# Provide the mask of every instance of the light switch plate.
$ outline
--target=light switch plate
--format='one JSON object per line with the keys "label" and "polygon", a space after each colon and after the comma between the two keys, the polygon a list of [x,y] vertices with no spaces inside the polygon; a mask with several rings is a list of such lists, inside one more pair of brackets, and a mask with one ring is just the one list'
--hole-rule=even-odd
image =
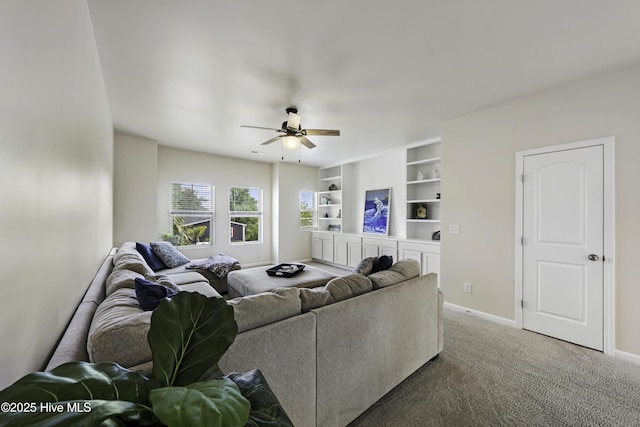
{"label": "light switch plate", "polygon": [[449,234],[460,234],[460,226],[458,225],[450,225],[449,228]]}

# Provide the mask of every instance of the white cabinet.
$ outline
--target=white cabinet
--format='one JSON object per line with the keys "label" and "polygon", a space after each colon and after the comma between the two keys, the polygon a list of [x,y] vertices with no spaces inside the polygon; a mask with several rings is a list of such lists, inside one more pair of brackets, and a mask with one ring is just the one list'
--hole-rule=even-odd
{"label": "white cabinet", "polygon": [[343,183],[342,176],[342,167],[339,165],[333,167],[318,169],[318,199],[317,203],[318,209],[318,230],[325,231],[338,232],[342,232],[342,200],[343,196],[342,187]]}
{"label": "white cabinet", "polygon": [[385,255],[393,257],[394,263],[398,258],[398,240],[377,238],[362,237],[363,258],[372,257],[377,257]]}
{"label": "white cabinet", "polygon": [[348,259],[348,243],[345,241],[334,240],[334,262],[343,265],[347,265]]}
{"label": "white cabinet", "polygon": [[421,274],[424,275],[430,273],[434,273],[438,274],[438,287],[440,284],[440,245],[433,243],[427,243],[408,241],[399,241],[399,259],[414,259],[420,264]]}
{"label": "white cabinet", "polygon": [[360,236],[346,235],[340,235],[336,234],[334,237],[334,263],[354,267],[362,260],[362,240]]}
{"label": "white cabinet", "polygon": [[330,233],[314,232],[312,234],[312,258],[317,260],[329,262],[334,263],[334,249],[333,234]]}
{"label": "white cabinet", "polygon": [[439,138],[406,149],[406,217],[407,239],[432,240],[433,233],[440,230],[440,195],[441,179],[441,144]]}

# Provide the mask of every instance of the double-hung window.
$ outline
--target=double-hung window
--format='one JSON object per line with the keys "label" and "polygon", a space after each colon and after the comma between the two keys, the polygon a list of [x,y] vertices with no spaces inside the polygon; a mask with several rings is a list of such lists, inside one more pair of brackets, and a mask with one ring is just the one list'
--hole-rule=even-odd
{"label": "double-hung window", "polygon": [[300,212],[300,229],[305,230],[316,229],[316,216],[315,205],[314,201],[316,196],[314,191],[303,190],[299,192]]}
{"label": "double-hung window", "polygon": [[178,237],[178,245],[184,246],[201,245],[209,245],[213,244],[214,238],[214,186],[207,184],[200,184],[175,182],[171,184],[171,208],[170,213],[172,221],[172,229],[173,235]]}
{"label": "double-hung window", "polygon": [[234,244],[253,243],[262,243],[262,223],[263,219],[262,202],[262,190],[257,188],[237,187],[229,187],[230,233],[230,242]]}

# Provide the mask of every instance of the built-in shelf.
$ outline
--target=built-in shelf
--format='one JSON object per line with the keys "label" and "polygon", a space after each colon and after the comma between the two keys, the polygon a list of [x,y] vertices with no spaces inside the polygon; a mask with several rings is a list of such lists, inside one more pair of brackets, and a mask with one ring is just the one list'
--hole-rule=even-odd
{"label": "built-in shelf", "polygon": [[[343,186],[342,173],[342,165],[318,169],[318,197],[317,201],[318,211],[318,230],[338,233],[342,231],[342,201],[343,196],[342,191]],[[328,217],[323,216],[328,213]],[[329,188],[337,188],[332,190]]]}
{"label": "built-in shelf", "polygon": [[407,163],[407,166],[424,165],[438,163],[442,162],[441,161],[441,157],[435,157],[433,158],[425,159],[421,160],[413,161]]}
{"label": "built-in shelf", "polygon": [[323,182],[330,181],[337,181],[341,180],[341,176],[339,174],[338,176],[334,176],[322,178],[319,178],[319,181]]}
{"label": "built-in shelf", "polygon": [[[432,240],[434,233],[440,230],[440,209],[441,205],[440,190],[442,178],[441,173],[441,143],[438,138],[424,143],[412,146],[406,149],[406,236],[408,240],[414,240],[418,242],[425,242],[439,244],[439,241]],[[420,212],[420,218],[417,217]]]}
{"label": "built-in shelf", "polygon": [[436,178],[432,179],[428,179],[409,181],[407,183],[408,185],[417,184],[433,183],[437,183],[441,182],[441,178]]}

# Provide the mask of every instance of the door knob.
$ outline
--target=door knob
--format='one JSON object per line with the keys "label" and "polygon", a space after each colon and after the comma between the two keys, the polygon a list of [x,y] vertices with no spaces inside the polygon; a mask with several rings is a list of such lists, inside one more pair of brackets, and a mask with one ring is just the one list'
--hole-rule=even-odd
{"label": "door knob", "polygon": [[590,254],[588,257],[589,260],[593,261],[597,261],[599,260],[599,256],[595,254]]}

